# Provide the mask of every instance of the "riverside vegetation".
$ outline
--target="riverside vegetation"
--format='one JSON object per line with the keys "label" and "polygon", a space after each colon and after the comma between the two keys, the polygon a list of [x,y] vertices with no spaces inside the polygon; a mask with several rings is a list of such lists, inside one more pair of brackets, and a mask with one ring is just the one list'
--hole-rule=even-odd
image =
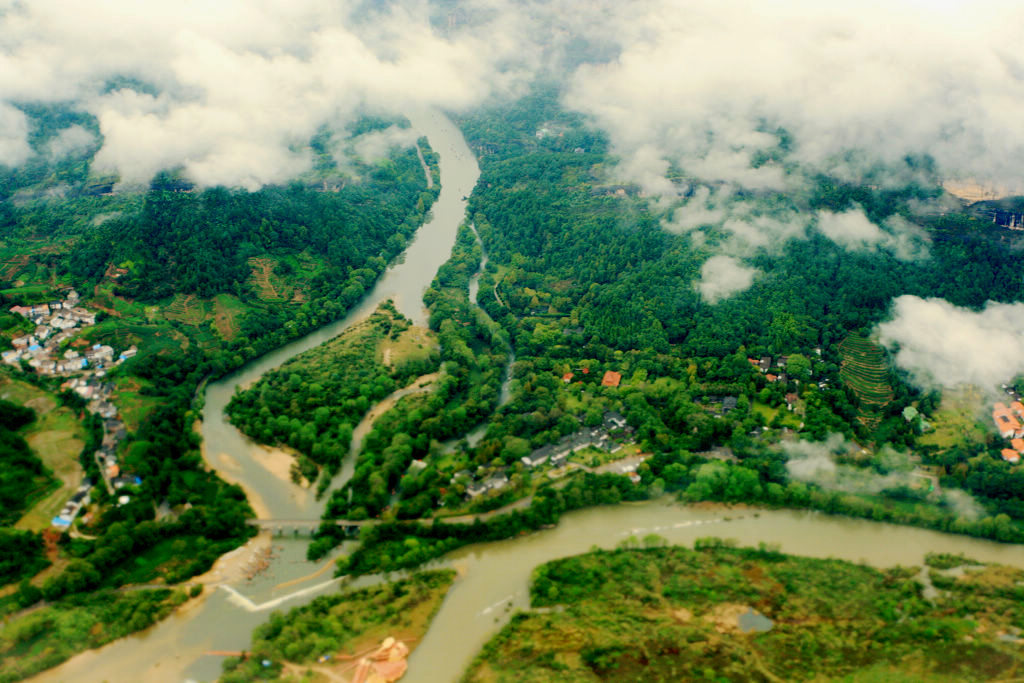
{"label": "riverside vegetation", "polygon": [[[319,597],[309,604],[292,610],[285,614],[274,612],[268,622],[255,630],[252,645],[244,659],[230,659],[225,662],[225,674],[221,679],[222,683],[242,683],[254,680],[295,680],[294,676],[325,669],[339,673],[352,670],[356,656],[373,648],[388,636],[414,645],[421,639],[455,578],[454,570],[419,572],[410,577],[357,590]],[[262,665],[264,660],[272,662],[270,668]],[[326,654],[331,658],[316,664]]]}
{"label": "riverside vegetation", "polygon": [[[863,343],[897,295],[939,296],[961,307],[1024,299],[1016,256],[1023,239],[965,212],[920,215],[913,208],[939,196],[938,182],[877,189],[814,176],[795,194],[755,193],[733,198],[766,219],[859,209],[876,224],[898,219],[919,225],[916,259],[902,259],[890,250],[849,251],[809,226],[777,250],[756,250],[749,262],[762,272],[748,290],[710,305],[694,287],[703,265],[728,234],[714,223],[680,235],[661,229],[671,210],[649,202],[633,187],[612,183],[613,161],[603,135],[560,107],[558,89],[541,86],[520,102],[471,112],[459,121],[483,168],[470,200],[470,218],[490,259],[480,279],[479,304],[469,301],[467,286],[483,255],[468,224],[425,297],[440,355],[424,357],[422,369],[441,367],[434,390],[406,396],[376,421],[358,453],[352,480],[332,497],[309,556],[321,557],[345,537],[331,519],[381,518],[382,524],[364,529],[358,549],[342,560],[338,571],[356,574],[416,566],[461,545],[511,536],[555,522],[566,509],[675,494],[688,501],[720,500],[817,509],[1016,542],[1024,540],[1024,471],[997,459],[997,441],[984,435],[952,446],[925,440],[924,423],[941,419],[939,394],[922,392],[884,367],[885,356]],[[58,554],[68,565],[39,583],[48,600],[133,581],[176,581],[195,574],[247,536],[245,496],[204,469],[193,431],[196,389],[204,378],[221,376],[258,355],[339,317],[360,298],[414,232],[437,193],[427,189],[415,150],[398,150],[382,162],[358,165],[360,182],[340,184],[320,138],[316,172],[298,183],[249,193],[215,188],[196,193],[175,173],[161,173],[147,192],[104,194],[110,185],[88,175],[88,159],[67,168],[29,168],[4,175],[0,241],[4,303],[36,303],[74,285],[103,316],[85,340],[145,350],[110,377],[132,433],[121,461],[142,480],[130,505],[115,507],[99,492],[100,513],[84,531],[95,538],[66,539]],[[300,469],[311,476],[317,463],[332,471],[346,446],[346,428],[396,377],[365,354],[366,366],[336,380],[360,391],[335,404],[306,391],[302,403],[281,402],[283,373],[236,403],[237,421],[256,438],[298,449]],[[904,484],[858,495],[794,479],[786,467],[792,436],[818,443],[840,433],[849,447],[830,455],[870,476],[899,471],[913,451],[935,469],[942,489],[963,489],[978,501],[977,517],[964,517],[949,499]],[[577,471],[556,482],[521,465],[521,456],[599,420],[608,409],[624,414],[646,458],[636,478]],[[468,469],[480,478],[505,473],[510,483],[504,493],[470,504],[456,473]],[[471,524],[409,521],[502,505],[520,498],[523,508]],[[33,144],[45,144],[57,105],[33,118]],[[511,399],[498,408],[505,363],[515,350]],[[71,191],[55,200],[43,191],[52,177],[66,178]],[[25,332],[16,317],[0,317],[5,339]],[[296,376],[314,378],[313,362],[296,361]],[[392,122],[365,119],[356,133],[385,127]],[[843,359],[860,356],[861,372],[844,371]],[[318,361],[353,352],[325,346]],[[929,177],[929,160],[916,159],[917,178]],[[619,386],[602,385],[607,371],[622,375]],[[750,365],[763,357],[780,376]],[[32,588],[26,586],[18,599],[31,604]],[[476,427],[481,439],[458,441]],[[159,503],[172,514],[155,520]],[[689,181],[675,168],[671,180]]]}
{"label": "riverside vegetation", "polygon": [[[204,466],[193,424],[201,412],[196,397],[203,380],[224,375],[249,360],[342,316],[367,291],[420,225],[438,192],[428,187],[416,148],[394,149],[388,157],[371,163],[355,159],[344,176],[327,153],[330,141],[325,133],[310,143],[318,159],[314,173],[291,185],[250,192],[214,188],[198,191],[174,173],[160,173],[148,188],[107,194],[116,179],[95,178],[89,171],[93,149],[71,166],[37,155],[38,164],[0,172],[0,347],[9,348],[10,339],[32,331],[6,308],[49,301],[71,287],[83,293],[82,306],[99,312],[97,324],[87,329],[75,343],[106,343],[118,350],[137,344],[140,354],[106,375],[114,386],[113,399],[129,432],[118,456],[123,472],[139,479],[116,493],[130,496],[130,503],[119,506],[102,486],[93,488],[93,514],[75,528],[83,534],[45,549],[37,532],[0,529],[4,584],[33,576],[0,602],[9,613],[11,629],[32,615],[16,613],[43,598],[56,611],[98,591],[131,583],[176,583],[207,570],[218,556],[241,544],[254,532],[244,521],[253,514],[240,487],[224,483]],[[24,492],[47,490],[47,472],[25,448],[17,426],[4,426],[0,435],[6,457],[0,480],[0,494],[15,485],[24,487],[18,506],[4,507],[11,523],[37,498]],[[2,381],[33,385],[66,403],[72,416],[84,412],[80,398],[60,392],[58,379],[41,377],[23,368],[7,367]],[[38,109],[31,119],[33,143],[40,151],[72,114],[55,105]],[[101,427],[83,414],[79,427],[88,438],[80,460],[85,474],[96,473],[92,455],[102,434]],[[94,614],[107,625],[95,632],[127,633],[146,624],[102,609]],[[69,638],[61,647],[49,649],[43,659],[49,667],[81,648],[98,645],[97,638]],[[366,117],[349,132],[356,135],[406,123]],[[419,140],[426,159],[436,177],[436,155]],[[64,183],[61,194],[46,191],[58,180]],[[29,413],[11,412],[13,420]],[[52,569],[35,573],[51,561]]]}
{"label": "riverside vegetation", "polygon": [[[514,614],[510,622],[483,647],[462,680],[467,681],[669,680],[750,681],[840,680],[845,681],[982,681],[1014,676],[1024,662],[1019,647],[1023,571],[999,566],[980,566],[964,558],[928,558],[933,566],[925,569],[938,593],[925,598],[914,568],[897,567],[880,570],[843,561],[794,557],[768,549],[735,548],[714,538],[698,540],[694,550],[673,546],[599,551],[546,563],[534,570],[530,588],[530,610]],[[972,570],[955,574],[947,570],[969,564]],[[652,535],[641,543],[658,547],[660,540]]]}
{"label": "riverside vegetation", "polygon": [[[363,573],[417,565],[467,543],[503,538],[556,522],[563,510],[674,493],[686,501],[711,500],[806,508],[1016,542],[1024,540],[1023,471],[997,457],[1000,445],[990,434],[949,448],[928,442],[925,424],[940,419],[941,394],[921,391],[892,369],[884,350],[870,342],[871,328],[886,317],[891,300],[898,295],[938,296],[965,307],[1024,299],[1024,283],[1014,275],[1021,235],[991,227],[965,209],[962,213],[919,214],[912,208],[941,194],[938,182],[878,190],[813,176],[803,192],[784,195],[767,192],[741,198],[766,217],[861,209],[871,221],[908,220],[920,226],[920,258],[901,258],[890,250],[850,251],[809,227],[778,250],[759,250],[751,261],[762,273],[748,289],[714,305],[703,301],[693,285],[714,244],[727,236],[712,223],[691,234],[673,234],[659,225],[671,216],[627,186],[608,184],[610,160],[604,136],[559,107],[557,89],[541,87],[515,105],[476,111],[459,122],[479,158],[483,175],[470,198],[470,217],[490,258],[479,282],[479,307],[468,300],[467,283],[482,259],[469,226],[462,229],[452,254],[425,297],[441,341],[442,366],[453,390],[405,398],[377,421],[356,462],[356,478],[329,503],[324,519],[380,517],[382,524],[361,530],[359,549],[340,561],[339,573]],[[608,409],[623,413],[647,459],[638,469],[639,481],[578,471],[557,483],[519,463],[524,454],[599,421]],[[787,467],[793,433],[801,440],[820,443],[834,461],[893,483],[857,493],[794,478]],[[499,495],[467,503],[465,485],[454,475],[467,470],[482,478],[503,472],[510,482]],[[932,467],[941,491],[964,490],[979,504],[965,515],[958,496],[907,483],[904,473],[916,464]],[[521,499],[520,508],[472,525],[444,524],[447,515],[497,507]],[[502,360],[515,348],[511,400],[496,411]],[[326,522],[309,550],[318,558],[345,537],[341,528]],[[483,424],[479,441],[442,444]],[[601,379],[608,370],[622,375],[619,386],[603,386]],[[751,364],[767,357],[768,373]],[[708,460],[715,448],[726,457]]]}
{"label": "riverside vegetation", "polygon": [[327,468],[321,483],[325,487],[339,468],[343,457],[348,454],[353,428],[374,403],[421,376],[437,370],[439,361],[435,338],[426,331],[413,329],[410,322],[399,313],[392,302],[386,301],[365,321],[266,374],[253,387],[235,394],[226,410],[236,426],[254,439],[269,444],[290,446],[300,452],[296,465],[307,480],[315,480],[319,464]]}

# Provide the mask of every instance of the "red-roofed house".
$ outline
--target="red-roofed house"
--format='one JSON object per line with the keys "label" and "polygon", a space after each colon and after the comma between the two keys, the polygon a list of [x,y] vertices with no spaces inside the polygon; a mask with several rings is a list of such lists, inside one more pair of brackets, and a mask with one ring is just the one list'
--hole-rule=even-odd
{"label": "red-roofed house", "polygon": [[613,371],[608,371],[604,374],[601,385],[607,387],[618,387],[621,380],[621,374]]}
{"label": "red-roofed house", "polygon": [[1015,438],[1011,440],[1011,447],[1019,453],[1024,453],[1024,439],[1020,438]]}
{"label": "red-roofed house", "polygon": [[1012,438],[1019,435],[1021,431],[1021,427],[1020,423],[1003,404],[997,403],[993,412],[993,419],[998,431],[1003,438]]}
{"label": "red-roofed house", "polygon": [[779,377],[777,375],[770,373],[766,373],[765,377],[768,382],[774,382],[778,381]]}
{"label": "red-roofed house", "polygon": [[574,376],[574,373],[570,372],[566,372],[562,377],[562,381],[567,384],[570,383]]}
{"label": "red-roofed house", "polygon": [[1020,455],[1018,452],[1011,449],[1003,449],[1001,452],[1002,458],[1006,461],[1015,464],[1020,461]]}

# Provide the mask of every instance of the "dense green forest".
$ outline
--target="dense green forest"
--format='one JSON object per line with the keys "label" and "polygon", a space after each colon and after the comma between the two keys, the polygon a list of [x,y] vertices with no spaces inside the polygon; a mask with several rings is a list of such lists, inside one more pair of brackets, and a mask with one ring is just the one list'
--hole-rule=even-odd
{"label": "dense green forest", "polygon": [[[436,471],[424,478],[402,479],[412,462],[423,458],[441,441],[462,435],[489,416],[497,404],[508,347],[500,331],[479,309],[468,302],[468,280],[480,264],[480,253],[470,230],[464,227],[460,230],[451,258],[441,269],[425,296],[430,312],[430,328],[436,332],[441,350],[441,375],[433,392],[404,397],[395,407],[376,420],[359,453],[353,479],[331,497],[325,516],[329,518],[360,519],[379,515],[391,502],[391,492],[402,481],[401,500],[396,510],[399,517],[410,519],[427,515],[440,501]],[[314,544],[310,552],[316,555],[325,550],[323,544]],[[338,530],[327,525],[324,530],[335,535]]]}
{"label": "dense green forest", "polygon": [[[994,228],[968,213],[918,215],[914,203],[937,196],[937,185],[874,190],[819,176],[804,193],[749,195],[763,210],[802,213],[860,207],[872,221],[913,220],[928,257],[901,258],[886,249],[850,251],[810,227],[778,249],[760,249],[749,258],[761,272],[750,288],[714,305],[702,301],[693,283],[722,233],[713,225],[701,227],[702,238],[671,233],[660,226],[671,213],[607,179],[613,167],[602,136],[559,108],[555,91],[541,89],[514,105],[476,112],[459,122],[482,164],[482,178],[470,199],[471,216],[490,258],[481,280],[479,301],[488,317],[467,303],[466,286],[480,259],[471,232],[465,228],[429,295],[432,325],[442,330],[447,319],[510,342],[516,354],[511,400],[491,416],[458,393],[436,414],[423,396],[410,397],[379,419],[366,443],[350,493],[335,495],[326,518],[382,516],[387,522],[362,533],[362,545],[341,567],[353,574],[415,565],[466,543],[503,538],[556,521],[562,510],[674,492],[687,500],[726,500],[816,509],[1013,541],[1024,538],[1018,469],[997,458],[998,443],[989,437],[961,447],[937,449],[922,442],[923,424],[939,406],[939,393],[923,393],[889,367],[886,354],[869,341],[871,327],[886,316],[893,296],[940,296],[962,307],[1022,299],[1024,280],[1014,274],[1021,235]],[[522,455],[592,424],[608,409],[624,413],[647,460],[635,484],[617,475],[576,474],[564,488],[553,489],[518,463]],[[845,444],[832,455],[839,463],[891,483],[856,494],[794,479],[787,468],[792,433],[816,442],[841,434]],[[530,506],[476,525],[411,525],[395,522],[465,511],[465,487],[455,475],[467,469],[479,479],[504,471],[512,482],[501,494],[470,503],[469,511],[489,509],[533,494]],[[921,454],[920,464],[937,468],[941,489],[966,489],[980,505],[980,514],[964,515],[960,498],[906,483],[907,457],[890,458],[889,450]],[[479,442],[442,448],[438,441],[467,431],[437,427],[463,425],[470,410],[488,421]],[[447,370],[481,367],[479,343],[454,356],[443,342]],[[325,524],[309,552],[315,558],[344,536],[337,526]],[[843,370],[855,354],[871,361],[874,373],[861,376]],[[619,387],[600,386],[606,370],[622,374]],[[709,463],[703,453],[725,447],[728,459]],[[542,127],[561,131],[558,135],[534,135]],[[754,366],[768,356],[771,372]],[[906,419],[909,406],[922,418]]]}
{"label": "dense green forest", "polygon": [[[255,385],[236,394],[226,408],[234,424],[261,443],[289,445],[315,464],[325,465],[330,476],[336,472],[349,448],[353,429],[371,405],[417,378],[437,369],[439,360],[432,340],[423,339],[431,346],[416,342],[414,334],[408,334],[411,323],[399,313],[392,302],[386,301],[367,319],[318,347],[302,354],[263,376]],[[387,348],[388,365],[380,347],[385,343],[402,341],[407,348]],[[310,468],[300,456],[300,469],[309,473]]]}
{"label": "dense green forest", "polygon": [[[843,561],[794,557],[767,549],[736,549],[717,539],[702,539],[693,550],[677,547],[653,547],[643,550],[600,551],[553,561],[535,568],[530,587],[531,607],[545,609],[520,613],[485,646],[463,678],[467,681],[649,680],[728,680],[732,681],[843,680],[981,681],[1013,676],[1022,664],[1018,644],[1001,637],[1021,620],[1019,570],[996,566],[976,567],[960,576],[934,567],[925,569],[938,594],[927,599],[915,577],[917,568],[876,569]],[[644,545],[658,546],[661,540],[651,536]],[[953,560],[952,565],[970,564],[970,560]]]}
{"label": "dense green forest", "polygon": [[36,419],[33,409],[0,399],[0,461],[4,462],[0,474],[0,525],[6,526],[14,523],[42,492],[46,491],[53,482],[53,478],[41,461],[30,449],[28,445],[18,431]]}
{"label": "dense green forest", "polygon": [[[119,351],[136,344],[139,354],[105,375],[114,389],[112,399],[130,432],[117,453],[122,473],[134,479],[116,493],[130,501],[119,505],[102,485],[92,489],[93,514],[79,521],[82,537],[62,537],[56,551],[62,569],[24,584],[2,604],[22,609],[44,599],[56,609],[70,608],[92,592],[125,584],[176,583],[207,570],[218,556],[239,545],[255,531],[244,523],[253,514],[242,490],[219,479],[204,463],[194,425],[201,408],[200,387],[255,357],[340,317],[368,290],[422,222],[439,190],[429,189],[415,148],[393,149],[389,157],[370,163],[354,161],[347,177],[330,167],[291,185],[248,192],[220,188],[196,189],[174,172],[157,175],[148,191],[108,193],[114,181],[105,184],[87,172],[93,148],[69,176],[45,160],[36,168],[4,169],[0,208],[0,308],[51,301],[75,287],[82,295],[82,306],[99,313],[97,323],[80,335],[89,344],[110,344]],[[0,426],[4,459],[0,495],[19,488],[17,504],[3,505],[11,523],[32,500],[25,492],[46,484],[38,462],[17,432],[20,423]],[[89,436],[80,458],[84,473],[99,481],[94,455],[103,436],[102,420],[85,412],[86,402],[73,393],[59,391],[60,378],[46,378],[16,367],[4,371],[20,382],[36,384],[77,413]],[[6,550],[0,578],[6,583],[35,574],[47,564],[38,535],[1,529],[0,542]],[[70,120],[55,108],[31,119],[41,145]],[[5,313],[0,321],[1,343],[32,330]],[[397,122],[366,118],[352,134],[385,128]],[[98,645],[97,638],[74,638],[60,652]],[[7,422],[31,416],[20,409],[0,410]],[[424,156],[436,173],[436,155],[420,140]],[[418,369],[411,366],[397,369],[395,382]],[[65,182],[62,192],[46,192],[54,182]],[[325,155],[325,140],[319,140],[318,154]],[[156,619],[167,611],[150,610]]]}

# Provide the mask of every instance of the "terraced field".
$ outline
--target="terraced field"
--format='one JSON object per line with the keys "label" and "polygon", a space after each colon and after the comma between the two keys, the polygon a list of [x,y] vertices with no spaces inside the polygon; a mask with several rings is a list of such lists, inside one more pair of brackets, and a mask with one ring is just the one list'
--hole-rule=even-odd
{"label": "terraced field", "polygon": [[840,375],[844,383],[852,389],[859,402],[859,412],[858,419],[867,427],[873,429],[878,426],[884,409],[891,401],[893,397],[888,361],[882,348],[868,339],[858,334],[851,334],[839,346],[842,359]]}
{"label": "terraced field", "polygon": [[287,300],[291,294],[290,288],[284,286],[274,273],[275,261],[269,258],[249,258],[248,263],[252,269],[252,273],[249,282],[256,287],[260,300],[272,302],[279,302]]}
{"label": "terraced field", "polygon": [[200,325],[206,320],[209,314],[209,302],[198,298],[193,295],[186,295],[179,293],[174,296],[170,304],[165,307],[164,312],[165,318],[191,325]]}

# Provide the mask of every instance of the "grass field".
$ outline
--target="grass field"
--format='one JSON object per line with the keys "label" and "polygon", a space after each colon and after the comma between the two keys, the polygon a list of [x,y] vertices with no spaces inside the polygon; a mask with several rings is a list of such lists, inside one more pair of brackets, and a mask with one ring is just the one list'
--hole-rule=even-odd
{"label": "grass field", "polygon": [[214,298],[213,305],[214,324],[219,334],[226,340],[232,340],[239,333],[239,319],[249,310],[240,300],[233,296],[221,293]]}
{"label": "grass field", "polygon": [[377,360],[382,364],[390,368],[403,362],[428,359],[438,348],[436,337],[430,330],[416,326],[412,326],[402,332],[396,340],[385,337],[378,342],[377,353]]}
{"label": "grass field", "polygon": [[29,446],[52,472],[59,484],[40,499],[26,512],[16,525],[19,529],[41,530],[49,527],[50,523],[80,484],[83,474],[78,457],[84,445],[85,431],[77,417],[69,408],[59,407],[54,396],[32,385],[14,380],[0,379],[0,397],[33,408],[37,414],[37,420],[25,430],[24,435]]}
{"label": "grass field", "polygon": [[851,334],[838,346],[843,359],[840,372],[841,379],[853,390],[859,401],[859,420],[870,428],[876,427],[880,421],[882,412],[893,398],[893,391],[890,382],[890,372],[887,359],[882,348],[868,339],[858,334]]}
{"label": "grass field", "polygon": [[944,391],[941,403],[931,420],[932,430],[922,435],[919,439],[920,444],[937,446],[942,451],[958,446],[962,446],[972,443],[984,443],[989,435],[982,421],[988,419],[985,400],[975,387],[962,389]]}
{"label": "grass field", "polygon": [[119,415],[129,431],[135,432],[147,414],[159,404],[160,398],[142,395],[140,391],[144,384],[142,380],[132,377],[117,376],[111,379],[115,386],[112,396],[113,401],[119,410]]}

